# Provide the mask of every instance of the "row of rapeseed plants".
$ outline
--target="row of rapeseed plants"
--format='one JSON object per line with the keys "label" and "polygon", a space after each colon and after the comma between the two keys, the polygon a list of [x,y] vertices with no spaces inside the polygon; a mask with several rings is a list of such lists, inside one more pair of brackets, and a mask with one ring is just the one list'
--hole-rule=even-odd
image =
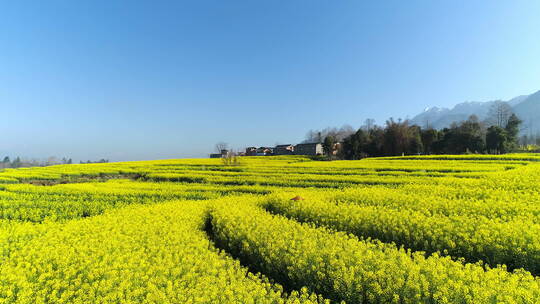
{"label": "row of rapeseed plants", "polygon": [[254,204],[237,201],[234,207],[216,206],[211,213],[211,232],[217,245],[241,260],[244,264],[273,278],[294,289],[304,286],[333,300],[351,303],[537,303],[540,299],[540,280],[525,271],[509,272],[504,268],[487,269],[480,264],[467,264],[434,254],[428,257],[420,252],[413,252],[375,241],[361,240],[351,235],[301,223],[279,216],[272,216]]}
{"label": "row of rapeseed plants", "polygon": [[235,260],[214,248],[204,232],[207,210],[204,203],[181,201],[151,206],[130,207],[104,215],[65,223],[44,223],[25,231],[34,229],[34,237],[25,237],[25,244],[10,244],[12,250],[4,256],[0,269],[0,303],[291,303],[324,303],[325,299],[302,290],[286,294],[279,285],[273,284],[263,277],[250,273]]}

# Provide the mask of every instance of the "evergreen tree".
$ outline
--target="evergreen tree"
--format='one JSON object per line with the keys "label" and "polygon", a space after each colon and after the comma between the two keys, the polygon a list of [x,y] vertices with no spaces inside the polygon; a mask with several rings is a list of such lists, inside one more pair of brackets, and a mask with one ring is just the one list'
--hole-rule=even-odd
{"label": "evergreen tree", "polygon": [[519,128],[522,122],[515,114],[511,114],[508,120],[505,128],[507,139],[507,147],[508,151],[510,151],[516,149],[518,144],[518,139]]}
{"label": "evergreen tree", "polygon": [[342,154],[344,158],[352,160],[356,159],[360,159],[365,156],[368,142],[368,136],[364,130],[360,128],[353,134],[348,137],[343,141]]}
{"label": "evergreen tree", "polygon": [[334,147],[334,146],[336,142],[334,137],[330,135],[324,138],[324,141],[322,145],[324,153],[331,159],[333,155]]}
{"label": "evergreen tree", "polygon": [[409,135],[408,133],[409,140],[408,149],[407,153],[412,154],[418,154],[422,153],[423,149],[423,145],[421,137],[421,128],[418,126],[414,125],[414,126],[409,127]]}
{"label": "evergreen tree", "polygon": [[487,129],[486,140],[486,145],[489,152],[499,154],[506,153],[507,144],[507,134],[506,130],[500,127],[496,126],[491,126]]}
{"label": "evergreen tree", "polygon": [[439,132],[436,130],[431,128],[426,130],[421,130],[421,138],[423,145],[423,153],[425,154],[429,154],[433,153],[434,149],[433,144],[438,140]]}

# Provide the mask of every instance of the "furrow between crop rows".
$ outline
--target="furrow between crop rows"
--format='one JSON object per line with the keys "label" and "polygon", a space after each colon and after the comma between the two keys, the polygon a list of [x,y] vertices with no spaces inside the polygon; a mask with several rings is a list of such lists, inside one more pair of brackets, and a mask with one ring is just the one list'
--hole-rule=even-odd
{"label": "furrow between crop rows", "polygon": [[217,245],[244,263],[292,289],[299,289],[305,287],[332,300],[350,303],[524,303],[540,297],[539,286],[540,282],[527,272],[509,273],[503,268],[485,270],[483,266],[475,264],[464,264],[436,254],[426,258],[422,253],[409,252],[388,244],[360,240],[354,237],[341,232],[333,232],[323,228],[316,228],[281,217],[272,215],[250,203],[237,202],[225,207],[213,207],[210,230]]}

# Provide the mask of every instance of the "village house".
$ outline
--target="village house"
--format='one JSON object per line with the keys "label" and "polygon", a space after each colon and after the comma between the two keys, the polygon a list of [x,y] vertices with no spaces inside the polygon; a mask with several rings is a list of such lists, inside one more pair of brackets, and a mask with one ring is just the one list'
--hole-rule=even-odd
{"label": "village house", "polygon": [[256,156],[268,156],[273,154],[273,152],[272,148],[266,147],[259,147],[257,150]]}
{"label": "village house", "polygon": [[341,152],[342,148],[342,143],[340,142],[338,142],[334,144],[332,148],[332,155],[336,156]]}
{"label": "village house", "polygon": [[247,149],[246,147],[245,154],[247,156],[256,156],[257,154],[257,148],[255,147],[248,147]]}
{"label": "village house", "polygon": [[297,155],[308,155],[313,156],[322,155],[323,153],[322,143],[305,143],[303,144],[297,144],[294,148],[294,154]]}
{"label": "village house", "polygon": [[[268,147],[249,147],[245,149],[245,152],[237,153],[234,155],[241,156],[260,156],[283,155],[307,155],[312,156],[323,155],[324,153],[321,143],[305,143],[303,144],[292,145],[290,144],[278,145],[274,148]],[[210,154],[210,158],[219,158],[228,156],[231,152],[228,150],[222,150],[221,153]],[[334,147],[334,155],[339,151],[341,143],[337,143]]]}
{"label": "village house", "polygon": [[229,155],[229,153],[232,153],[228,150],[224,149],[225,150],[221,150],[220,153],[216,153],[210,154],[210,158],[220,158],[225,157]]}
{"label": "village house", "polygon": [[294,153],[294,146],[289,144],[286,144],[282,145],[277,145],[274,149],[273,153],[275,154],[273,155],[293,155]]}

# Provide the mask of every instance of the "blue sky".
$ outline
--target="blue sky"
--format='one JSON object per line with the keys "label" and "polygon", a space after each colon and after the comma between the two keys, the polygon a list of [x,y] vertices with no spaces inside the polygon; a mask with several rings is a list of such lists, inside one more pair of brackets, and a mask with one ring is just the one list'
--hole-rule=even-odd
{"label": "blue sky", "polygon": [[375,118],[381,125],[387,117],[411,117],[429,106],[449,106],[468,100],[506,99],[540,90],[540,1],[316,1],[200,1],[16,1],[0,3],[0,132],[0,154],[30,157],[67,156],[79,159],[131,160],[206,156],[220,140],[237,147],[299,142],[308,130],[346,124],[359,127],[366,118]]}

